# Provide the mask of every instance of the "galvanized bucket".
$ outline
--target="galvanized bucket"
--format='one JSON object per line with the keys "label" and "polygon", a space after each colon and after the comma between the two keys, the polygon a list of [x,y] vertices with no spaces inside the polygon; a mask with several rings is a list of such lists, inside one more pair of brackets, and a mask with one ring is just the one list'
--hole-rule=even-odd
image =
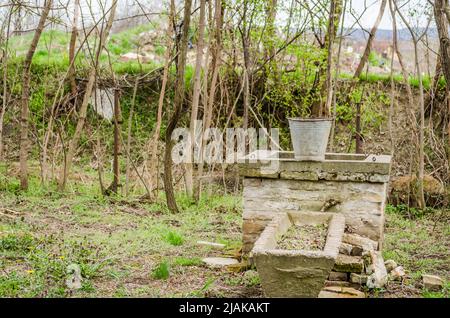
{"label": "galvanized bucket", "polygon": [[331,128],[332,120],[331,118],[314,118],[310,119],[294,118],[288,118],[289,122],[292,143],[294,150],[295,158],[302,161],[324,161],[329,136]]}

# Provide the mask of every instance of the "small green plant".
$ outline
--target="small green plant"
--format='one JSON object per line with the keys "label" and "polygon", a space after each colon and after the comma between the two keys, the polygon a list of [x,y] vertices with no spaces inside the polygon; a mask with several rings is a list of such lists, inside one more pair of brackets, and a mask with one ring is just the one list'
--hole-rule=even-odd
{"label": "small green plant", "polygon": [[153,278],[158,279],[165,280],[169,278],[170,274],[170,270],[169,265],[167,261],[164,261],[160,263],[154,268],[152,275]]}
{"label": "small green plant", "polygon": [[248,287],[253,287],[258,285],[261,283],[260,278],[257,272],[252,270],[245,272],[243,278],[244,284]]}
{"label": "small green plant", "polygon": [[393,205],[388,204],[386,207],[386,212],[389,213],[399,214],[410,219],[415,219],[420,218],[426,215],[427,214],[432,213],[436,210],[429,208],[421,209],[413,207],[409,207],[405,204]]}
{"label": "small green plant", "polygon": [[173,231],[170,231],[166,234],[165,239],[166,241],[172,245],[177,246],[182,245],[184,241],[183,237],[179,234]]}
{"label": "small green plant", "polygon": [[376,53],[372,51],[373,52],[370,52],[368,59],[370,65],[373,66],[378,66],[380,63],[379,59]]}
{"label": "small green plant", "polygon": [[159,45],[157,47],[156,45],[155,52],[157,55],[162,56],[164,54],[165,50],[165,48],[163,46]]}
{"label": "small green plant", "polygon": [[206,297],[209,289],[212,287],[215,281],[215,278],[211,277],[209,278],[208,278],[204,285],[199,289],[195,290],[190,293],[190,296],[195,297]]}
{"label": "small green plant", "polygon": [[441,291],[432,291],[426,290],[426,289],[422,291],[422,296],[425,298],[448,298],[450,295],[450,282],[447,282]]}
{"label": "small green plant", "polygon": [[201,259],[197,258],[189,258],[183,257],[179,257],[175,259],[174,263],[175,265],[184,266],[198,266],[202,264],[202,263]]}
{"label": "small green plant", "polygon": [[29,234],[27,233],[22,235],[18,235],[10,234],[1,238],[0,239],[0,251],[7,251],[24,252],[22,253],[28,252],[29,248],[30,250],[33,245],[34,238]]}

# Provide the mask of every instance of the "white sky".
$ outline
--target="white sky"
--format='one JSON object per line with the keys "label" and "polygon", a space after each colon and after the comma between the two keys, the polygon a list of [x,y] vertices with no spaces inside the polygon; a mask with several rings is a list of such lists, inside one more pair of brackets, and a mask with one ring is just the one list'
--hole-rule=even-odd
{"label": "white sky", "polygon": [[[379,11],[381,0],[348,0],[347,13],[345,17],[345,27],[352,27],[359,28],[359,25],[354,25],[355,19],[348,13],[350,5],[357,16],[361,15],[365,7],[367,9],[360,20],[362,27],[369,30],[373,25],[375,21]],[[427,3],[427,0],[394,0],[400,5],[409,1],[409,5],[401,9],[406,17],[410,8],[417,9],[416,15],[419,22],[412,23],[413,26],[426,26],[426,16],[423,12],[423,5]],[[141,13],[140,7],[137,6],[137,0],[119,0],[117,16],[120,17]],[[85,21],[90,19],[90,14],[86,4],[91,2],[93,11],[97,13],[100,9],[99,3],[103,3],[104,6],[109,7],[112,0],[80,0]],[[139,3],[145,8],[147,12],[161,12],[166,6],[168,0],[139,0]],[[379,29],[392,29],[391,15],[389,8],[389,4],[387,4]],[[69,16],[73,11],[72,6],[75,0],[55,0],[59,5],[69,3]],[[282,2],[291,3],[292,0],[279,0],[279,4]],[[398,16],[397,21],[400,28],[403,27]],[[180,5],[185,0],[175,0]],[[69,17],[63,15],[61,18],[66,19],[70,21]],[[43,2],[43,0],[28,0],[31,1]],[[311,0],[296,0],[299,1],[313,1]],[[195,4],[199,0],[194,0]],[[4,0],[0,0],[1,4]],[[321,0],[313,0],[316,2]]]}
{"label": "white sky", "polygon": [[[370,29],[373,25],[379,12],[381,0],[349,0],[354,11],[355,11],[360,15],[366,6],[368,8],[360,21],[361,25],[366,29]],[[399,6],[404,3],[409,2],[401,10],[406,18],[410,9],[417,9],[417,15],[419,20],[418,24],[421,26],[426,26],[427,21],[426,16],[420,11],[424,11],[423,5],[424,6],[428,0],[396,0]],[[389,1],[388,1],[383,17],[379,26],[380,29],[392,29],[392,21],[389,6]],[[350,27],[355,21],[351,15],[347,14],[345,18],[345,26]],[[397,15],[397,24],[402,27],[401,19]]]}

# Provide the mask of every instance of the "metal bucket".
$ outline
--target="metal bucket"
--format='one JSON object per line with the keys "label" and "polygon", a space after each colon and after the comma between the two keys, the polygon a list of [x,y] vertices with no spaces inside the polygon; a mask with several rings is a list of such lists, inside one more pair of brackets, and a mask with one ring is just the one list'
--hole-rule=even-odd
{"label": "metal bucket", "polygon": [[302,161],[324,161],[329,136],[331,128],[332,118],[314,118],[310,119],[294,118],[288,118],[289,122],[292,143],[294,150],[295,158]]}

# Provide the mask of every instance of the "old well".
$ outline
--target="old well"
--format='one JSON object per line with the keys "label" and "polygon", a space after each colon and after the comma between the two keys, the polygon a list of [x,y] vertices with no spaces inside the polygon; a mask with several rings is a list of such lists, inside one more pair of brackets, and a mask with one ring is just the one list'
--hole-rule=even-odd
{"label": "old well", "polygon": [[280,213],[300,211],[319,211],[339,213],[345,217],[347,231],[364,236],[379,242],[380,250],[383,242],[384,211],[391,164],[391,157],[387,155],[346,154],[328,153],[323,162],[301,161],[295,159],[293,152],[264,151],[260,150],[247,155],[247,161],[240,164],[240,173],[243,178],[243,253],[249,253],[261,233],[274,216]]}

